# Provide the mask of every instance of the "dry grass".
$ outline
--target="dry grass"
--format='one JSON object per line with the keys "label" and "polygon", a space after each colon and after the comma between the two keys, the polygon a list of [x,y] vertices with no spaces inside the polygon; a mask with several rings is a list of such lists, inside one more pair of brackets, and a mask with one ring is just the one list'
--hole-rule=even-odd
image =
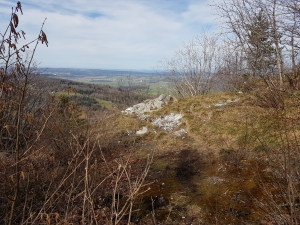
{"label": "dry grass", "polygon": [[279,112],[271,108],[264,108],[257,105],[256,100],[250,94],[228,93],[219,93],[202,96],[197,96],[186,99],[180,99],[177,103],[166,106],[160,110],[152,113],[150,118],[156,118],[167,115],[171,113],[179,113],[183,114],[182,123],[180,127],[186,129],[188,134],[181,137],[177,137],[164,130],[161,130],[151,124],[151,120],[145,121],[140,121],[136,115],[126,115],[118,114],[108,119],[102,124],[98,126],[99,132],[108,135],[108,139],[119,134],[127,135],[132,137],[136,137],[135,133],[144,126],[148,127],[150,132],[139,138],[149,142],[155,142],[162,152],[167,152],[170,150],[185,148],[189,147],[198,149],[202,151],[218,153],[219,149],[239,149],[258,150],[263,148],[261,143],[268,143],[268,148],[278,145],[278,130],[285,128],[289,129],[293,128],[294,135],[298,136],[300,125],[297,121],[299,121],[300,109],[297,98],[287,98],[285,111]]}
{"label": "dry grass", "polygon": [[[257,206],[257,201],[269,198],[261,189],[261,181],[268,178],[263,174],[267,172],[265,161],[269,154],[283,148],[287,141],[292,145],[298,139],[300,130],[298,98],[289,97],[285,99],[285,110],[263,107],[258,103],[256,98],[249,94],[229,93],[218,93],[201,96],[197,96],[186,99],[180,99],[177,103],[167,106],[151,114],[151,119],[156,118],[174,113],[183,113],[181,128],[187,129],[188,134],[181,137],[177,137],[167,131],[161,130],[150,124],[151,120],[141,121],[135,116],[118,115],[112,119],[114,126],[115,133],[129,131],[129,136],[136,137],[136,142],[139,149],[133,155],[138,158],[144,157],[150,149],[155,149],[155,155],[151,171],[148,177],[149,181],[156,180],[170,184],[164,193],[170,200],[173,209],[177,208],[177,214],[186,217],[186,221],[201,222],[200,218],[209,223],[224,222],[238,224],[244,221],[258,222],[266,212]],[[190,156],[181,154],[186,150],[199,153],[201,157],[194,162],[190,162]],[[169,224],[181,221],[181,216],[179,219],[171,212],[167,223],[162,216],[160,221]],[[190,173],[190,179],[185,182],[177,176],[178,168],[182,168],[181,174]],[[148,126],[150,132],[142,136],[135,135],[135,131],[140,129],[144,126]],[[156,195],[161,193],[155,187],[150,194]],[[287,140],[283,141],[281,137],[286,134]],[[277,192],[279,188],[274,186],[272,191]],[[203,167],[199,168],[194,165],[201,165],[203,163]],[[182,165],[188,165],[191,171]],[[272,181],[266,179],[267,183]]]}

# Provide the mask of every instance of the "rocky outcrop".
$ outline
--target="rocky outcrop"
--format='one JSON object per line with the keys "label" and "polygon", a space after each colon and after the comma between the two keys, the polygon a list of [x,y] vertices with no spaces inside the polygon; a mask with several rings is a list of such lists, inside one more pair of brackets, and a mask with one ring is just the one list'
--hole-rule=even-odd
{"label": "rocky outcrop", "polygon": [[[152,118],[149,112],[161,109],[164,106],[172,103],[177,102],[177,99],[172,96],[163,94],[158,97],[159,98],[144,101],[143,103],[140,103],[126,109],[121,113],[128,114],[136,114],[139,119],[145,121],[151,122],[151,124],[157,127],[162,130],[164,130],[175,135],[179,137],[188,133],[185,129],[177,130],[181,123],[180,119],[184,116],[181,114],[170,113],[169,115],[165,115],[158,118]],[[136,132],[137,135],[143,135],[151,131],[145,126]]]}
{"label": "rocky outcrop", "polygon": [[171,114],[157,118],[153,121],[152,120],[152,124],[160,128],[161,129],[165,130],[170,132],[177,128],[177,127],[181,125],[180,119],[181,119],[183,115],[181,114],[177,114],[171,113]]}
{"label": "rocky outcrop", "polygon": [[165,105],[175,102],[177,102],[177,99],[174,97],[170,95],[161,94],[158,98],[147,100],[142,103],[140,103],[126,109],[127,110],[122,111],[122,113],[131,114],[135,113],[138,114],[142,114],[144,113],[153,111],[158,110],[164,106]]}

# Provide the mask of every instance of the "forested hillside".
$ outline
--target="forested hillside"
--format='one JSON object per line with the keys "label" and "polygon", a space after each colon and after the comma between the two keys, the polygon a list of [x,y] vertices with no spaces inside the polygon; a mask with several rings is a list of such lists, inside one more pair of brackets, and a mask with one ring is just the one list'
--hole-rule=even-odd
{"label": "forested hillside", "polygon": [[45,92],[49,94],[58,96],[62,94],[69,95],[70,99],[75,101],[79,106],[86,107],[89,109],[94,111],[99,110],[110,110],[117,109],[119,110],[129,106],[140,102],[151,96],[143,93],[140,93],[113,87],[106,85],[102,85],[82,83],[69,80],[61,79],[54,78],[41,76],[42,77],[37,78],[35,82],[36,87],[41,89]]}

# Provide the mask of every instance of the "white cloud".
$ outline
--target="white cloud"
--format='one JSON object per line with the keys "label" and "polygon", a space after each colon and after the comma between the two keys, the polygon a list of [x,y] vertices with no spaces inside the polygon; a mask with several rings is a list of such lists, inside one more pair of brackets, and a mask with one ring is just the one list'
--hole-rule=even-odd
{"label": "white cloud", "polygon": [[[81,0],[66,1],[50,0],[29,0],[23,3],[24,16],[20,16],[20,29],[25,29],[28,41],[36,37],[43,21],[47,17],[44,29],[49,41],[49,47],[39,46],[36,58],[42,62],[41,66],[58,67],[84,67],[118,69],[151,69],[162,59],[171,57],[174,51],[180,47],[182,42],[187,41],[200,32],[203,26],[214,23],[214,17],[210,15],[211,9],[206,5],[207,1],[202,1],[188,5],[188,1],[178,1],[173,6],[172,1],[120,0],[111,1]],[[0,16],[2,17],[9,12],[8,2],[13,5],[12,1],[5,1],[0,4]],[[5,26],[5,20],[0,19],[0,29]]]}
{"label": "white cloud", "polygon": [[216,15],[213,14],[210,5],[212,2],[208,0],[204,1],[195,3],[189,5],[188,10],[183,13],[182,15],[185,21],[188,22],[194,22],[199,23],[204,25],[207,24],[211,24],[216,22]]}

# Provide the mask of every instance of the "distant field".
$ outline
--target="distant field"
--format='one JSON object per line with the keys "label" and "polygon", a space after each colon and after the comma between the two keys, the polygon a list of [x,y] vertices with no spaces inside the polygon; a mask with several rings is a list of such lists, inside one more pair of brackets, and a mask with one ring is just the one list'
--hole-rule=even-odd
{"label": "distant field", "polygon": [[164,73],[151,71],[152,72],[134,71],[118,71],[110,70],[88,69],[61,68],[60,68],[47,68],[49,69],[44,69],[41,75],[71,80],[74,81],[92,84],[96,84],[107,85],[118,88],[123,88],[134,91],[141,92],[153,95],[157,95],[163,93],[170,94],[167,77],[162,74]]}
{"label": "distant field", "polygon": [[169,86],[169,83],[167,82],[161,82],[163,81],[155,83],[150,84],[150,89],[149,93],[154,95],[163,94],[171,94],[171,92],[168,86]]}

